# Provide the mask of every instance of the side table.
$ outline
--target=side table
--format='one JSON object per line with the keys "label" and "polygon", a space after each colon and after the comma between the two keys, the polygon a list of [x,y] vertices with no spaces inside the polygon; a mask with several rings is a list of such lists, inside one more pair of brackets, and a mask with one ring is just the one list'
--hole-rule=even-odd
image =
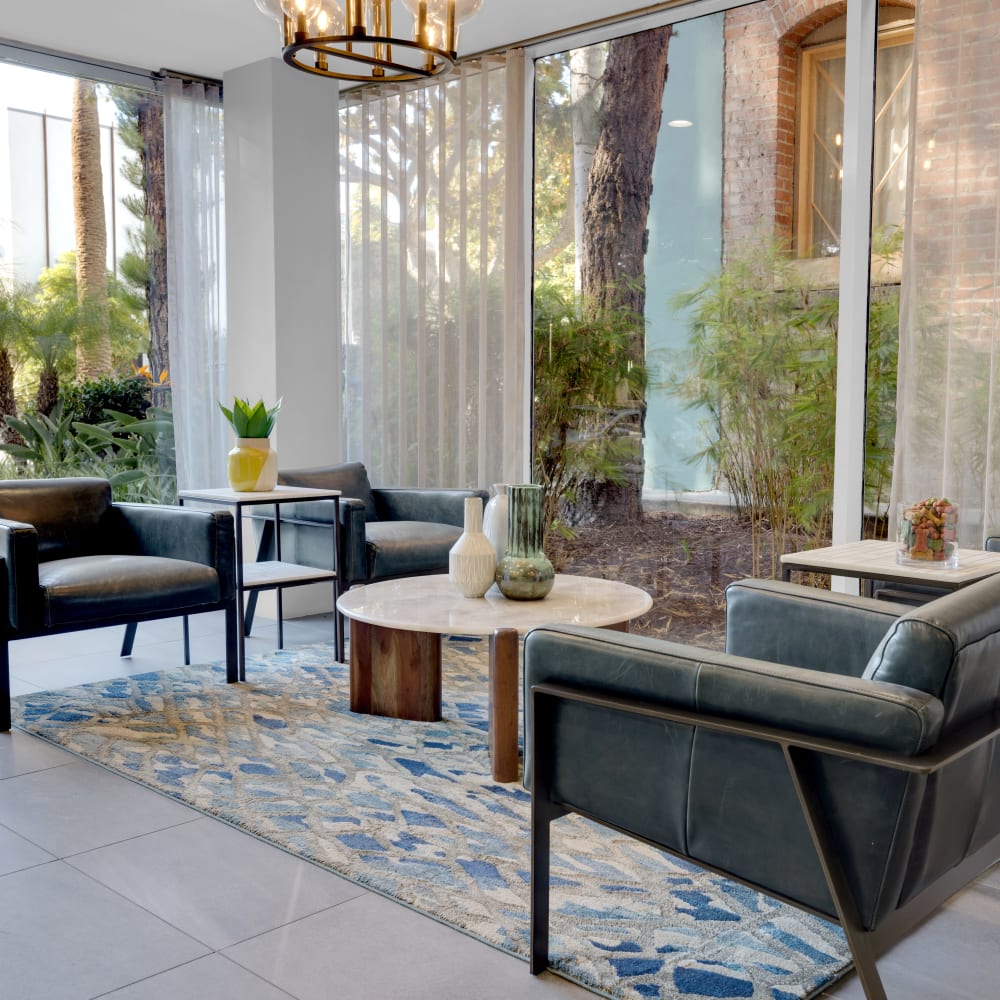
{"label": "side table", "polygon": [[[335,608],[340,594],[338,563],[340,525],[339,508],[340,491],[278,485],[274,490],[263,492],[240,492],[227,488],[179,490],[178,501],[182,507],[185,501],[207,504],[221,504],[233,508],[235,523],[236,567],[238,602],[238,680],[245,681],[245,593],[267,590],[277,590],[278,648],[283,648],[283,621],[281,597],[283,588],[330,580],[333,586],[335,655],[338,662],[343,660],[343,634]],[[323,570],[282,561],[281,552],[279,505],[284,503],[326,499],[334,500],[332,543],[333,547],[333,570]],[[243,507],[274,505],[275,560],[244,562],[242,517]],[[185,645],[187,645],[187,622],[185,618]]]}

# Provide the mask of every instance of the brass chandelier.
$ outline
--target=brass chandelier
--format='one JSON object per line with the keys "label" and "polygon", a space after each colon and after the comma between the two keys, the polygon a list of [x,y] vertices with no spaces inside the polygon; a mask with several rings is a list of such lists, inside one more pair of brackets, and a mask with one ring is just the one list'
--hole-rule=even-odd
{"label": "brass chandelier", "polygon": [[346,9],[336,0],[254,0],[258,9],[276,20],[281,30],[283,60],[290,66],[326,77],[362,83],[418,80],[445,73],[455,65],[460,25],[481,10],[482,0],[400,0],[413,19],[412,38],[393,35],[392,12],[395,0],[346,0]]}

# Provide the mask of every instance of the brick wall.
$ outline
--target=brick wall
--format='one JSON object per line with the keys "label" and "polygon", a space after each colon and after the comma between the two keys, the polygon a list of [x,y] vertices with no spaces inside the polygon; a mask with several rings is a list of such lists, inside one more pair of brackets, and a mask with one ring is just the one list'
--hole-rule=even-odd
{"label": "brick wall", "polygon": [[725,23],[726,93],[724,111],[723,178],[723,229],[728,247],[757,238],[763,230],[790,241],[793,231],[798,45],[813,30],[846,12],[844,0],[771,0],[728,12]]}

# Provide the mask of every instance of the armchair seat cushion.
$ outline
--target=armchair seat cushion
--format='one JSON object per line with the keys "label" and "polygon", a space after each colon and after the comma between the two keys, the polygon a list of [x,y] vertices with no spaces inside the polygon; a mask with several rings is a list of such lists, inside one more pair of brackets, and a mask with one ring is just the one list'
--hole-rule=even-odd
{"label": "armchair seat cushion", "polygon": [[448,572],[449,552],[462,533],[462,529],[453,525],[419,521],[375,521],[366,526],[366,547],[370,580],[429,573],[437,571]]}
{"label": "armchair seat cushion", "polygon": [[122,618],[156,615],[218,603],[222,599],[218,572],[211,566],[184,560],[153,556],[101,555],[65,558],[41,563],[38,569],[45,628],[57,628]]}

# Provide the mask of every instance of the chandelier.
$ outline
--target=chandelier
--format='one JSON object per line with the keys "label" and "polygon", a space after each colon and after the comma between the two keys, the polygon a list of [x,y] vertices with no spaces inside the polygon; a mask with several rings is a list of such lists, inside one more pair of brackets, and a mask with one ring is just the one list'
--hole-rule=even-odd
{"label": "chandelier", "polygon": [[346,9],[336,0],[254,0],[258,9],[276,20],[281,30],[283,60],[289,65],[304,71],[332,78],[364,83],[418,80],[445,73],[455,66],[459,26],[479,11],[483,0],[401,0],[401,4],[412,17],[413,25],[411,38],[393,35],[392,10],[396,0],[346,0]]}

